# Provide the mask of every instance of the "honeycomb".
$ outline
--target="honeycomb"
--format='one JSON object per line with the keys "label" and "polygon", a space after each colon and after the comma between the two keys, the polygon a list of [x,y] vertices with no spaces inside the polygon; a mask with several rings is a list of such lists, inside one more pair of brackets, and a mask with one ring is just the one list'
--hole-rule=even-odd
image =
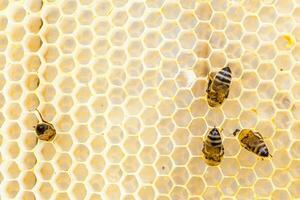
{"label": "honeycomb", "polygon": [[[0,0],[0,148],[0,199],[22,199],[26,200],[41,199],[73,200],[120,199],[127,200],[140,199],[144,200],[249,199],[300,199],[300,6],[299,0],[133,0]],[[220,108],[212,109],[207,105],[205,94],[208,73],[223,68],[228,62],[231,66],[233,78],[229,97]],[[241,148],[238,141],[231,133],[237,128],[250,128],[259,131],[264,137],[273,158],[262,160]],[[224,159],[219,167],[209,167],[204,163],[202,151],[203,137],[212,126],[223,128],[222,136],[225,149]],[[52,142],[38,141],[33,127],[39,120],[35,108],[40,110],[45,119],[54,124],[58,133]]]}

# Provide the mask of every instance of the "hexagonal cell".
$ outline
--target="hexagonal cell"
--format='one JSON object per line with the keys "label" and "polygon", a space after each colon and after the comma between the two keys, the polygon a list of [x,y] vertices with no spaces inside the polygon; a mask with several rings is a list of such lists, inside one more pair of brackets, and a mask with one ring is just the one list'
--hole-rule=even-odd
{"label": "hexagonal cell", "polygon": [[[259,37],[264,41],[272,41],[276,38],[277,34],[276,31],[272,25],[263,25],[259,28],[258,33]],[[285,44],[286,45],[287,45],[287,40],[282,40]],[[282,49],[286,49],[287,46],[285,46],[286,47]]]}
{"label": "hexagonal cell", "polygon": [[237,199],[240,200],[250,200],[254,198],[255,198],[255,194],[252,188],[241,188],[236,195]]}
{"label": "hexagonal cell", "polygon": [[172,200],[173,199],[187,199],[188,197],[188,192],[185,187],[180,186],[177,186],[173,187],[173,188],[170,194]]}
{"label": "hexagonal cell", "polygon": [[276,90],[274,84],[273,86],[273,82],[267,81],[269,82],[261,82],[258,87],[257,92],[258,90],[258,96],[259,94],[260,98],[265,99],[272,99],[274,97]]}
{"label": "hexagonal cell", "polygon": [[113,184],[109,184],[106,189],[105,192],[105,196],[106,194],[107,199],[120,199],[120,190],[118,186],[118,185]]}
{"label": "hexagonal cell", "polygon": [[131,136],[127,137],[123,144],[125,152],[129,154],[136,154],[139,150],[141,146],[139,140],[137,136]]}
{"label": "hexagonal cell", "polygon": [[122,183],[122,184],[126,192],[131,193],[135,192],[137,190],[138,186],[138,182],[135,176],[131,175],[126,176],[123,180]]}
{"label": "hexagonal cell", "polygon": [[249,32],[256,32],[259,26],[259,22],[258,18],[254,15],[249,15],[245,17],[243,23],[244,29]]}
{"label": "hexagonal cell", "polygon": [[39,172],[41,176],[44,180],[50,180],[52,177],[54,173],[54,171],[53,167],[50,163],[46,162],[44,163],[42,163],[39,167]]}
{"label": "hexagonal cell", "polygon": [[257,176],[257,177],[261,178],[259,177],[268,177],[273,173],[274,169],[271,163],[269,162],[257,162],[255,166],[254,165],[254,170]]}
{"label": "hexagonal cell", "polygon": [[180,26],[184,29],[190,29],[194,28],[197,23],[197,21],[196,17],[193,13],[189,12],[183,12],[179,18],[178,23],[179,21]]}
{"label": "hexagonal cell", "polygon": [[272,176],[272,180],[273,184],[277,187],[285,188],[291,181],[291,176],[290,176],[288,171],[279,169],[277,170],[276,170],[274,174]]}
{"label": "hexagonal cell", "polygon": [[218,51],[217,50],[213,51],[210,55],[209,60],[211,67],[216,69],[221,68],[223,68],[225,66],[226,62],[226,55],[222,52],[224,51]]}
{"label": "hexagonal cell", "polygon": [[106,164],[105,160],[104,159],[101,155],[96,155],[92,156],[92,157],[90,161],[91,168],[94,172],[98,173],[103,171]]}
{"label": "hexagonal cell", "polygon": [[273,104],[272,102],[268,101],[261,101],[258,105],[256,109],[252,110],[257,113],[258,116],[262,119],[270,119],[274,116],[276,109]]}
{"label": "hexagonal cell", "polygon": [[14,199],[17,195],[19,193],[20,187],[18,182],[14,180],[10,180],[12,181],[8,181],[5,185],[5,192],[8,197]]}
{"label": "hexagonal cell", "polygon": [[290,155],[294,156],[295,151],[297,151],[298,150],[293,147],[295,146],[292,146],[290,150],[291,153],[289,155],[289,153],[286,149],[282,149],[275,151],[272,155],[276,156],[276,158],[274,157],[275,158],[271,161],[273,161],[273,165],[277,168],[284,168],[288,167],[291,161],[291,157]]}
{"label": "hexagonal cell", "polygon": [[278,0],[275,5],[275,7],[279,14],[288,14],[293,10],[294,6],[294,4],[292,0],[282,1],[284,0]]}
{"label": "hexagonal cell", "polygon": [[156,173],[153,167],[151,166],[145,166],[141,167],[139,174],[140,180],[144,183],[153,183],[153,181],[154,181],[156,177]]}
{"label": "hexagonal cell", "polygon": [[101,133],[105,128],[107,125],[106,119],[101,115],[99,115],[95,117],[94,118],[91,123],[91,125],[93,132],[97,133]]}
{"label": "hexagonal cell", "polygon": [[227,41],[225,35],[221,32],[215,32],[217,31],[213,32],[211,36],[209,41],[211,46],[212,46],[213,49],[220,49],[224,48],[224,45],[225,47]]}
{"label": "hexagonal cell", "polygon": [[198,39],[208,40],[210,37],[212,32],[212,28],[209,23],[199,22],[195,29],[196,37],[197,35]]}
{"label": "hexagonal cell", "polygon": [[274,123],[277,128],[285,129],[290,127],[292,119],[292,117],[289,112],[283,111],[277,111],[273,120]]}
{"label": "hexagonal cell", "polygon": [[253,33],[247,33],[249,34],[245,34],[242,39],[242,45],[245,49],[250,50],[256,50],[259,44],[259,39],[257,35]]}
{"label": "hexagonal cell", "polygon": [[293,28],[295,23],[293,18],[289,16],[279,16],[276,21],[275,24],[275,28],[280,32],[291,32]]}
{"label": "hexagonal cell", "polygon": [[281,73],[283,74],[278,74],[275,78],[275,85],[278,89],[279,90],[289,90],[292,86],[293,85],[292,82],[292,77],[287,73]]}
{"label": "hexagonal cell", "polygon": [[223,193],[224,194],[229,196],[233,196],[238,190],[238,186],[236,180],[233,178],[224,178],[221,183],[220,187]]}
{"label": "hexagonal cell", "polygon": [[65,172],[62,172],[58,174],[57,175],[55,179],[55,183],[59,190],[67,190],[70,185],[71,181],[71,178],[69,174]]}
{"label": "hexagonal cell", "polygon": [[237,23],[238,24],[233,23],[229,23],[226,28],[225,31],[226,37],[230,40],[240,40],[242,36],[244,31],[243,30],[242,26],[241,25]]}
{"label": "hexagonal cell", "polygon": [[159,192],[159,193],[163,194],[167,194],[171,191],[173,184],[171,180],[168,176],[160,176],[156,179],[155,184],[155,186]]}
{"label": "hexagonal cell", "polygon": [[124,155],[124,154],[119,146],[111,146],[106,155],[107,155],[107,159],[112,163],[118,163],[123,159]]}
{"label": "hexagonal cell", "polygon": [[253,170],[248,168],[243,168],[242,170],[241,168],[237,175],[237,180],[240,185],[247,187],[247,186],[251,186],[255,183],[256,179],[256,178],[255,174]]}
{"label": "hexagonal cell", "polygon": [[118,182],[121,178],[123,173],[119,165],[111,165],[109,166],[108,166],[105,172],[105,176],[108,181],[112,183],[114,183]]}
{"label": "hexagonal cell", "polygon": [[76,146],[73,153],[74,153],[75,159],[80,162],[82,162],[86,160],[88,159],[86,158],[88,158],[90,154],[89,149],[84,145],[80,144]]}
{"label": "hexagonal cell", "polygon": [[167,19],[176,19],[179,15],[181,10],[179,4],[174,2],[175,3],[171,2],[166,2],[161,9],[163,16]]}
{"label": "hexagonal cell", "polygon": [[204,199],[211,199],[211,200],[215,198],[218,199],[220,199],[222,194],[220,190],[216,187],[207,187],[203,194]]}
{"label": "hexagonal cell", "polygon": [[138,159],[134,156],[127,156],[124,160],[122,164],[122,168],[125,172],[130,173],[136,172],[139,168],[141,164],[140,163]]}
{"label": "hexagonal cell", "polygon": [[141,200],[142,199],[149,200],[154,199],[155,195],[155,192],[151,186],[143,186],[145,187],[141,187],[138,192],[138,194]]}
{"label": "hexagonal cell", "polygon": [[267,179],[257,179],[259,180],[255,183],[254,188],[256,192],[257,196],[264,197],[269,197],[271,193],[273,190],[273,186],[271,180]]}
{"label": "hexagonal cell", "polygon": [[[161,155],[167,155],[171,153],[174,148],[174,146],[170,138],[168,137],[161,137],[157,144],[156,145],[157,150],[158,150]],[[181,153],[187,153],[185,154],[189,153],[186,151]],[[177,153],[178,154],[180,154],[179,150]],[[184,159],[186,158],[181,158]],[[178,159],[180,159],[179,157]],[[175,156],[176,158],[176,155]]]}
{"label": "hexagonal cell", "polygon": [[276,54],[276,50],[273,44],[271,43],[265,43],[261,45],[260,46],[258,52],[258,54],[262,60],[270,60],[274,58]]}
{"label": "hexagonal cell", "polygon": [[85,185],[82,183],[77,183],[73,186],[72,191],[73,193],[72,194],[76,200],[84,199],[86,195],[87,192],[86,189]]}

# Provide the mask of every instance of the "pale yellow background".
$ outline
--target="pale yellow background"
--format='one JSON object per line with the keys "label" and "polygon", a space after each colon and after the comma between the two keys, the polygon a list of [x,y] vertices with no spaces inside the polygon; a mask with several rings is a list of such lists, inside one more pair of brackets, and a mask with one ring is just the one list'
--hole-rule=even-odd
{"label": "pale yellow background", "polygon": [[[193,1],[189,0],[66,0],[48,1],[34,0],[16,1],[0,0],[0,112],[1,140],[0,179],[1,199],[79,199],[126,199],[192,200],[201,199],[274,199],[283,200],[300,198],[300,22],[300,0]],[[208,72],[223,68],[228,62],[234,74],[229,97],[220,108],[212,109],[208,107],[205,96]],[[240,147],[239,142],[231,134],[237,128],[249,128],[257,130],[263,135],[273,157],[263,161]],[[213,125],[224,129],[222,134],[225,149],[225,155],[220,167],[208,167],[203,160],[202,147],[203,137]],[[57,136],[53,142],[37,141],[33,127],[38,119],[33,110],[38,107],[47,121],[53,123],[57,131]]]}

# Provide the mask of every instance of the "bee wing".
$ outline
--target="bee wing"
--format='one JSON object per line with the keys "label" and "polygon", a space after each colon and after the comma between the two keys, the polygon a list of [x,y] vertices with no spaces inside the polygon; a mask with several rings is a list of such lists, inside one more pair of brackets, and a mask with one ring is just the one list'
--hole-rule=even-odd
{"label": "bee wing", "polygon": [[258,138],[263,139],[263,136],[258,132],[254,132],[254,136],[255,134]]}

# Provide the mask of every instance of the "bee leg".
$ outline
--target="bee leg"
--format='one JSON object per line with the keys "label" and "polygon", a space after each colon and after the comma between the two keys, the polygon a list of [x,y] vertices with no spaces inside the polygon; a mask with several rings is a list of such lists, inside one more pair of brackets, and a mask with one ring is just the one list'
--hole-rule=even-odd
{"label": "bee leg", "polygon": [[229,94],[229,89],[225,95],[225,98],[228,98]]}
{"label": "bee leg", "polygon": [[210,91],[210,87],[212,83],[212,81],[213,80],[209,79],[208,88],[207,86],[206,92],[209,93]]}

